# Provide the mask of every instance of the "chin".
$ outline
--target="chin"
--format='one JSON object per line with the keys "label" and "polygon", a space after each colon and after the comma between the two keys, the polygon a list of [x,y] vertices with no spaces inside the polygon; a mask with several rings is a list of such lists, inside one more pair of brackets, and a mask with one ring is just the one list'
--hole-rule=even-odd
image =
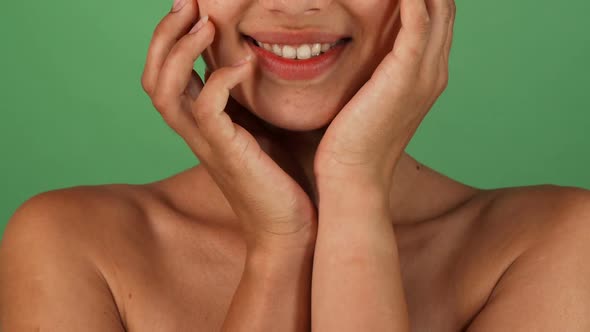
{"label": "chin", "polygon": [[262,120],[271,125],[285,130],[302,132],[316,130],[328,126],[354,94],[354,89],[350,91],[343,90],[339,91],[314,88],[310,86],[294,88],[274,85],[252,84],[245,83],[231,90],[231,95],[235,100]]}
{"label": "chin", "polygon": [[277,105],[268,104],[270,105],[262,105],[251,112],[253,113],[266,122],[274,126],[285,130],[302,132],[303,131],[311,131],[328,126],[337,114],[339,112],[335,109],[331,110],[324,109],[321,113],[311,108],[301,108],[290,105],[282,107],[278,112],[277,109]]}
{"label": "chin", "polygon": [[250,98],[246,98],[242,95],[238,93],[232,94],[235,100],[265,122],[271,125],[285,130],[302,132],[316,130],[328,126],[343,107],[342,103],[335,101],[331,98],[325,99],[319,98],[315,99],[305,98],[272,97],[271,95],[262,93],[261,95]]}

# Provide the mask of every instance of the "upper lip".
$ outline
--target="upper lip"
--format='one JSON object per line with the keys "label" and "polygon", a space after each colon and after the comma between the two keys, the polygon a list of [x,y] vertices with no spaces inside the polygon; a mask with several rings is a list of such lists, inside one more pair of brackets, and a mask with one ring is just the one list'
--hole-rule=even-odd
{"label": "upper lip", "polygon": [[294,31],[290,32],[274,31],[267,31],[265,32],[257,32],[247,33],[246,35],[254,39],[259,42],[269,44],[294,45],[302,44],[325,43],[335,43],[343,39],[348,38],[348,36],[334,33],[317,31]]}

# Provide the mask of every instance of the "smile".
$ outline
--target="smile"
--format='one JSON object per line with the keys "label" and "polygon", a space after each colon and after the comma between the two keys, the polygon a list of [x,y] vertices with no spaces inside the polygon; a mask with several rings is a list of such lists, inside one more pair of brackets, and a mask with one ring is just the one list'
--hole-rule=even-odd
{"label": "smile", "polygon": [[286,80],[310,80],[316,78],[325,73],[336,63],[346,46],[352,42],[352,38],[347,37],[343,38],[324,37],[318,36],[314,39],[307,36],[306,37],[294,35],[284,38],[264,38],[264,36],[258,40],[253,37],[244,34],[243,37],[257,56],[262,69],[271,75]]}
{"label": "smile", "polygon": [[246,36],[250,42],[261,48],[273,53],[278,56],[287,59],[291,59],[304,60],[319,56],[327,52],[338,45],[349,42],[351,38],[345,38],[333,43],[319,43],[321,42],[314,43],[295,45],[290,45],[265,43],[258,41],[251,37]]}

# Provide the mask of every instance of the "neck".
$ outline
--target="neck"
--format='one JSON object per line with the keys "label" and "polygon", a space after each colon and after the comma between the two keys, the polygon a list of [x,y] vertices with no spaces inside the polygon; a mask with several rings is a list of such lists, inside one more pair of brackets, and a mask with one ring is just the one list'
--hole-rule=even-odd
{"label": "neck", "polygon": [[[406,225],[436,218],[457,207],[480,191],[473,187],[457,182],[419,162],[404,151],[395,169],[390,192],[390,207],[394,225]],[[278,128],[270,127],[267,123],[267,128],[273,132],[281,143],[297,161],[300,169],[299,174],[304,174],[296,179],[317,205],[317,189],[314,172],[314,155],[327,127],[312,131],[304,132],[288,132]]]}
{"label": "neck", "polygon": [[[443,216],[474,197],[480,190],[455,181],[419,162],[404,152],[395,169],[390,192],[390,206],[393,226],[401,231],[406,227],[414,225]],[[205,168],[198,165],[170,178],[150,184],[163,193],[180,209],[186,214],[202,220],[224,220],[232,229],[235,222],[232,210],[224,196]],[[314,179],[313,162],[315,152],[325,130],[318,130],[312,132],[290,133],[275,131],[280,134],[277,139],[295,160],[299,167],[297,180],[316,203],[317,201],[317,192]],[[206,203],[196,203],[194,198],[190,195],[194,190],[194,183],[199,183],[199,187],[208,192]]]}

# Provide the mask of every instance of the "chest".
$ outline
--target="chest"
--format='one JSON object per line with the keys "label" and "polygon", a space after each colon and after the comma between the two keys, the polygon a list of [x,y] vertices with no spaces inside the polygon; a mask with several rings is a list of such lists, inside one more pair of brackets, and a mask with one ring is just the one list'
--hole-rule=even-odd
{"label": "chest", "polygon": [[[212,243],[206,246],[195,246],[192,240],[187,242],[177,239],[159,246],[163,249],[147,254],[137,247],[138,255],[119,269],[117,284],[113,289],[114,296],[128,331],[218,331],[221,327],[235,291],[240,281],[245,259],[245,251],[224,249],[218,240],[203,240],[199,243]],[[413,331],[423,332],[432,331],[461,331],[479,310],[489,295],[502,268],[491,259],[483,241],[476,241],[478,248],[457,240],[451,245],[432,244],[402,257],[404,289]]]}
{"label": "chest", "polygon": [[[218,274],[210,274],[206,277],[195,277],[192,282],[185,278],[181,281],[176,278],[164,279],[151,276],[144,276],[145,282],[135,284],[134,290],[130,292],[125,296],[118,294],[118,298],[124,298],[124,319],[128,331],[213,331],[220,330],[234,293],[238,285],[240,274],[234,270],[234,274],[228,276],[228,271]],[[422,286],[414,285],[406,291],[413,331],[457,331],[455,327],[456,321],[454,313],[456,309],[444,296],[444,290],[440,287],[431,284]],[[199,275],[199,271],[187,271],[187,276]]]}
{"label": "chest", "polygon": [[[121,281],[126,284],[125,291],[120,291],[115,294],[128,331],[218,331],[221,327],[235,291],[239,283],[241,274],[241,265],[231,266],[203,266],[196,268],[187,266],[185,270],[176,270],[172,273],[167,274],[165,269],[154,268],[153,273],[124,277]],[[413,280],[405,285],[405,290],[413,331],[457,331],[458,311],[462,310],[457,304],[465,301],[456,297],[469,297],[469,294],[452,294],[455,287],[439,276],[434,276],[420,280]]]}

